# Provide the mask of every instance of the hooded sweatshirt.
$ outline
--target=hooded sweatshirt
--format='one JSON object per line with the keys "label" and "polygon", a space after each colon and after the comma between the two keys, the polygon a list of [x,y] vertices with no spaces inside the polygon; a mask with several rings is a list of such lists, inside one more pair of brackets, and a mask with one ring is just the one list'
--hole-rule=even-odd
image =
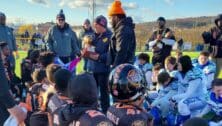
{"label": "hooded sweatshirt", "polygon": [[105,115],[98,111],[95,106],[91,105],[77,105],[69,104],[62,109],[59,114],[59,119],[60,125],[64,126],[68,126],[68,125],[72,124],[72,126],[77,126],[75,125],[82,126],[98,126],[102,124],[107,124],[108,126],[112,126],[112,124],[105,116]]}

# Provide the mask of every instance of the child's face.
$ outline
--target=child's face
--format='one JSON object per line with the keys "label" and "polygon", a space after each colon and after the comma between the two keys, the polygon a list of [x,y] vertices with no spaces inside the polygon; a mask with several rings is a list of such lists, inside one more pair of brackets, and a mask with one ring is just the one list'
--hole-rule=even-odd
{"label": "child's face", "polygon": [[169,84],[170,78],[168,78],[168,80],[163,83],[163,86],[167,86]]}
{"label": "child's face", "polygon": [[165,66],[166,70],[171,71],[173,71],[175,66],[176,65],[174,65],[170,63],[165,63]]}
{"label": "child's face", "polygon": [[209,58],[203,55],[201,55],[198,57],[198,61],[200,65],[203,65],[207,63],[209,59],[207,59]]}
{"label": "child's face", "polygon": [[178,62],[177,66],[178,65],[177,67],[178,71],[182,71],[182,67],[181,63]]}
{"label": "child's face", "polygon": [[214,94],[215,93],[218,98],[219,96],[222,97],[222,86],[214,86],[213,89]]}
{"label": "child's face", "polygon": [[153,82],[157,82],[157,77],[159,73],[159,70],[153,70],[152,76],[152,80]]}
{"label": "child's face", "polygon": [[142,65],[146,63],[146,61],[142,59],[139,59],[139,64]]}

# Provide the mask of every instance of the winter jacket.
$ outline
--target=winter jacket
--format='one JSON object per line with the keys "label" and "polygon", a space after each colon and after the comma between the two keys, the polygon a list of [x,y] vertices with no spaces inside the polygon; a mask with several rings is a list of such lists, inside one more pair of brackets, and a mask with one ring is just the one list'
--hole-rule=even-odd
{"label": "winter jacket", "polygon": [[60,28],[56,25],[49,29],[49,30],[46,37],[46,42],[48,43],[48,47],[50,51],[51,51],[58,55],[56,56],[63,57],[67,57],[72,55],[73,54],[78,55],[80,54],[80,50],[78,46],[78,40],[75,32],[72,31],[71,27],[67,24],[65,24],[64,28]]}
{"label": "winter jacket", "polygon": [[127,17],[127,18],[120,20],[113,30],[114,33],[113,34],[112,40],[110,44],[108,59],[108,64],[113,66],[114,67],[124,63],[131,63],[133,64],[135,56],[136,46],[136,41],[135,34],[134,30],[135,26],[131,17]]}
{"label": "winter jacket", "polygon": [[105,116],[105,115],[98,111],[95,107],[82,105],[72,105],[70,104],[61,109],[59,116],[59,121],[61,126],[70,126],[68,125],[75,126],[99,126],[103,124],[104,125],[109,126],[113,126],[113,125]]}
{"label": "winter jacket", "polygon": [[109,65],[106,64],[107,60],[107,56],[110,42],[111,40],[112,32],[108,30],[106,32],[100,35],[95,35],[95,38],[93,42],[93,46],[95,46],[95,51],[98,55],[99,53],[99,57],[97,61],[93,61],[92,64],[92,68],[91,66],[93,73],[105,73],[109,72]]}
{"label": "winter jacket", "polygon": [[9,27],[4,25],[0,25],[0,42],[4,41],[7,42],[8,45],[11,51],[17,51],[17,47],[15,37],[14,37],[12,28]]}

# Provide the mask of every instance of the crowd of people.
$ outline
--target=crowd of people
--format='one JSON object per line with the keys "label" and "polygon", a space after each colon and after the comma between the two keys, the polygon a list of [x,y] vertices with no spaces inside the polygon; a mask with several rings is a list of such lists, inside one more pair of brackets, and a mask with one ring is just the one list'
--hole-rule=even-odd
{"label": "crowd of people", "polygon": [[[222,33],[222,15],[218,16],[215,21],[216,26],[209,31],[202,34],[205,44],[209,46],[209,50],[200,52],[199,56],[194,59],[187,55],[183,55],[183,50],[177,50],[175,55],[171,55],[172,47],[176,42],[176,38],[170,28],[165,28],[166,21],[164,17],[159,17],[157,20],[158,28],[148,40],[146,45],[153,53],[152,59],[147,53],[140,53],[136,57],[136,38],[134,29],[135,25],[131,17],[127,17],[120,1],[116,0],[112,4],[108,11],[108,14],[112,29],[109,29],[106,17],[102,15],[96,17],[92,25],[88,18],[84,21],[82,30],[78,37],[67,22],[62,9],[56,17],[56,25],[50,28],[45,37],[45,41],[47,44],[47,50],[30,49],[21,64],[21,78],[17,77],[15,73],[15,60],[14,55],[18,56],[15,39],[11,30],[6,24],[6,18],[5,14],[0,12],[0,80],[1,84],[0,93],[0,125],[5,126],[25,125],[28,126],[181,126],[222,126],[222,79],[217,78],[222,66],[222,41],[221,37]],[[76,74],[76,66],[82,60],[84,60],[84,72],[80,74]]]}

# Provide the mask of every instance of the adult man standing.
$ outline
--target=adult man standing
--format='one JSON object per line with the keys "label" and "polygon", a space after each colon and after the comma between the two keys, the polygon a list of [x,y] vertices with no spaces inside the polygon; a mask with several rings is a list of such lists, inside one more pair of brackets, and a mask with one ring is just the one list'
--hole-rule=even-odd
{"label": "adult man standing", "polygon": [[101,15],[97,17],[96,18],[94,22],[95,34],[95,38],[93,41],[92,45],[95,46],[95,54],[89,55],[89,59],[90,58],[94,60],[92,64],[92,71],[95,79],[100,90],[101,107],[104,114],[106,112],[110,105],[109,102],[108,83],[109,69],[109,65],[106,64],[107,60],[107,55],[112,34],[110,30],[108,30],[107,25],[107,21],[105,17]]}
{"label": "adult man standing", "polygon": [[5,43],[6,41],[10,49],[11,53],[10,57],[9,58],[10,62],[12,66],[13,72],[15,69],[15,59],[13,53],[15,53],[17,59],[19,56],[17,51],[17,47],[15,38],[13,34],[13,29],[7,26],[6,25],[6,15],[4,13],[0,12],[0,42],[4,41]]}
{"label": "adult man standing", "polygon": [[174,45],[175,41],[175,37],[170,29],[165,27],[166,21],[164,17],[159,17],[157,20],[158,25],[158,29],[155,31],[153,33],[150,39],[148,40],[149,48],[151,48],[153,53],[152,62],[153,66],[154,65],[157,63],[161,63],[163,66],[165,58],[171,54],[172,46]]}
{"label": "adult man standing", "polygon": [[[25,119],[26,117],[26,113],[18,106],[16,104],[12,96],[9,91],[10,90],[8,82],[7,82],[5,70],[3,66],[2,59],[0,56],[0,80],[1,84],[0,93],[0,125],[3,126],[3,125],[9,116],[10,115],[12,115],[16,119],[18,123],[22,123]],[[0,55],[1,57],[1,53],[0,51]]]}
{"label": "adult man standing", "polygon": [[222,68],[222,14],[219,14],[215,20],[215,22],[216,26],[212,28],[211,28],[209,32],[205,32],[202,34],[205,44],[209,45],[209,48],[208,49],[211,54],[211,56],[213,59],[213,60],[216,64],[216,70],[217,68],[216,72],[215,77],[218,77],[220,72],[221,72]]}
{"label": "adult man standing", "polygon": [[49,29],[49,30],[46,37],[46,42],[48,43],[48,47],[50,51],[54,52],[64,63],[68,63],[70,60],[70,56],[75,55],[80,55],[80,50],[78,46],[78,40],[76,34],[71,28],[65,21],[65,16],[63,12],[63,10],[62,9],[58,15],[57,14],[56,21],[56,25]]}
{"label": "adult man standing", "polygon": [[125,63],[133,63],[134,61],[136,46],[136,41],[135,34],[134,30],[135,26],[131,17],[126,17],[126,15],[121,5],[121,3],[119,0],[115,0],[112,4],[108,12],[108,14],[113,30],[114,33],[113,34],[112,40],[110,44],[110,47],[108,60],[108,64],[113,65],[111,66],[115,67],[118,65]]}

